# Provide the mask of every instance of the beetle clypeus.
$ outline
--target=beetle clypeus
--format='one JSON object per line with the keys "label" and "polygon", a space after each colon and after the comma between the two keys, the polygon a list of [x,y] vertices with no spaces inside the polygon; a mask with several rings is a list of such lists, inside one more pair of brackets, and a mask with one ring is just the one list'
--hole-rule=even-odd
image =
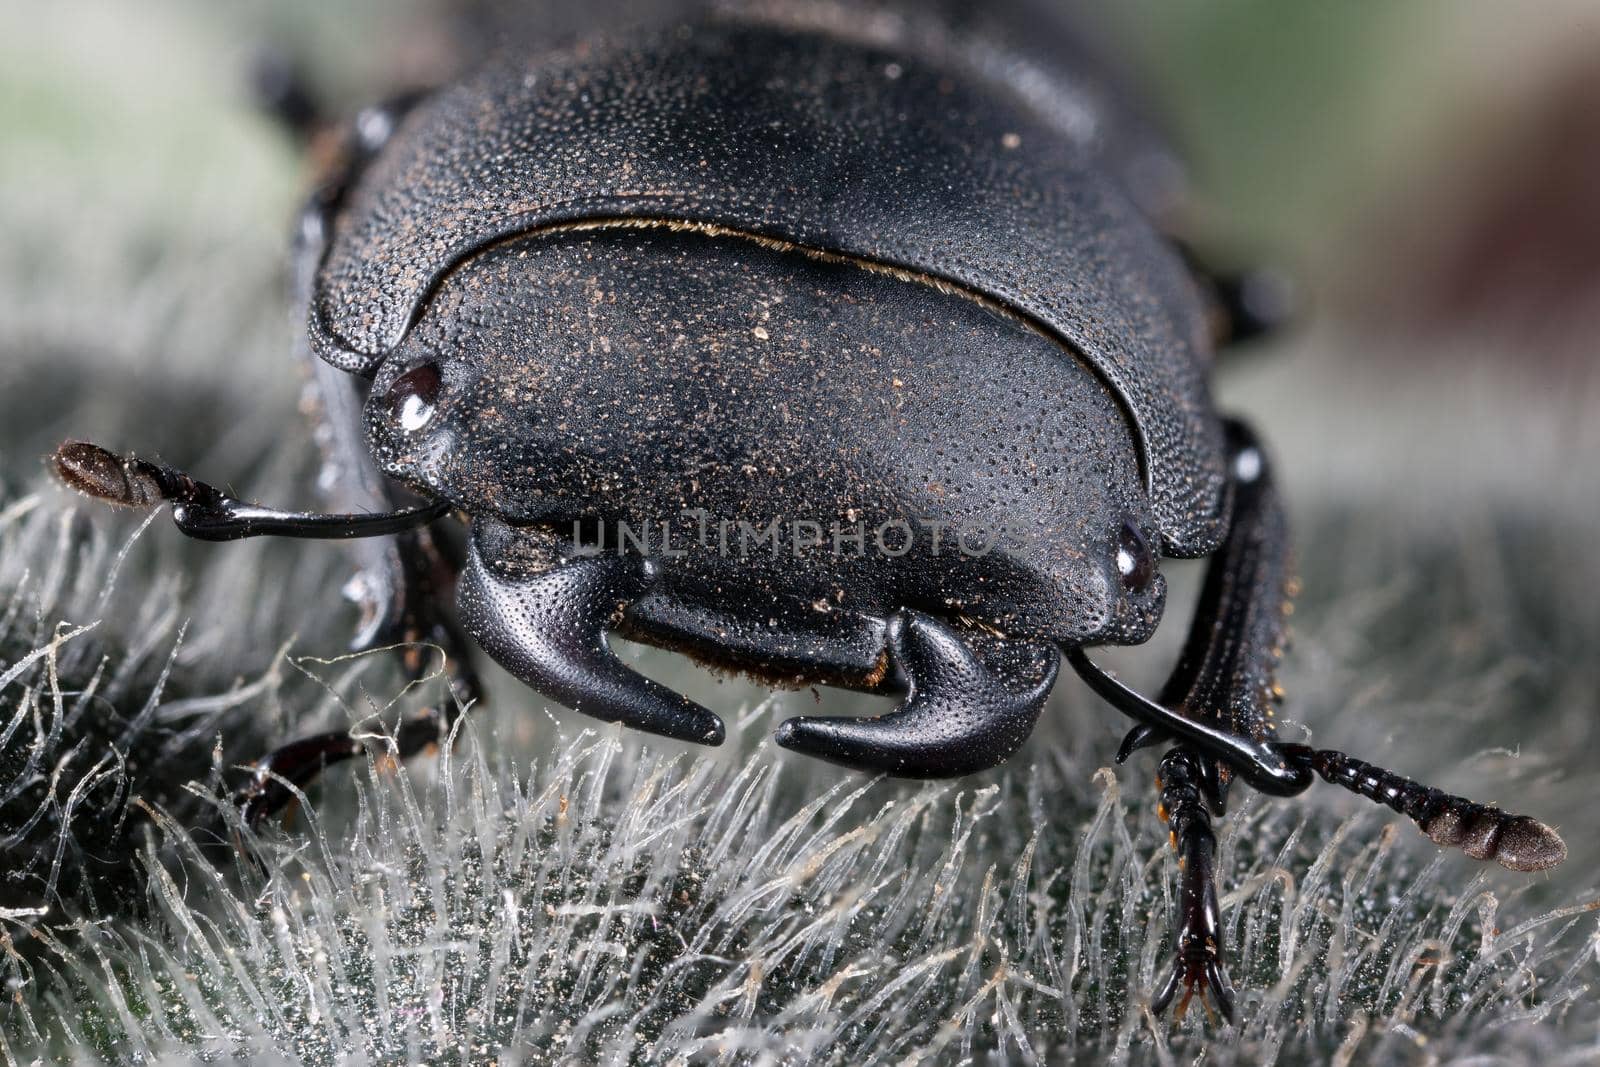
{"label": "beetle clypeus", "polygon": [[[1154,149],[1077,67],[1040,68],[1015,36],[794,1],[590,39],[564,52],[503,52],[454,85],[362,113],[301,221],[295,279],[339,515],[292,514],[245,504],[177,470],[70,441],[53,458],[67,483],[101,499],[146,507],[168,501],[183,532],[215,541],[258,535],[365,538],[359,587],[367,615],[356,645],[432,641],[450,650],[459,697],[475,695],[463,635],[535,690],[593,716],[684,740],[719,744],[724,726],[714,713],[627,668],[606,645],[615,632],[786,686],[823,683],[902,697],[898,710],[876,719],[796,717],[778,727],[780,745],[855,768],[917,778],[964,774],[996,766],[1019,750],[1056,680],[1061,652],[1102,698],[1137,720],[1116,757],[1160,743],[1159,806],[1183,863],[1172,965],[1151,1006],[1206,992],[1233,1018],[1213,871],[1214,831],[1235,778],[1274,795],[1298,794],[1318,775],[1411,816],[1434,841],[1528,872],[1559,864],[1565,847],[1547,826],[1420,785],[1339,753],[1273,741],[1274,676],[1292,584],[1285,519],[1266,456],[1249,428],[1215,413],[1206,383],[1216,325],[1248,328],[1225,283],[1192,267],[1132,193]],[[1125,687],[1088,659],[1087,647],[1148,640],[1165,604],[1158,557],[1211,557],[1199,608],[1177,669],[1154,701]],[[286,801],[286,787],[363,750],[345,733],[293,742],[265,758],[243,800],[252,818]],[[471,521],[461,572],[426,525],[455,512]],[[436,739],[439,722],[426,716],[400,729],[402,755]]]}

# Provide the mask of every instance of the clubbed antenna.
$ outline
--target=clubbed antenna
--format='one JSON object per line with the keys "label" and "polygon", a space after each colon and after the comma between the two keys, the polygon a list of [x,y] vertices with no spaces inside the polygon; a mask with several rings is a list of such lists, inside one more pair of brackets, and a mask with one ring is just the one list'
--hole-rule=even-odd
{"label": "clubbed antenna", "polygon": [[70,440],[61,445],[50,459],[53,471],[62,482],[76,491],[117,506],[145,508],[155,507],[171,498],[172,487],[163,479],[164,469],[137,459],[125,459],[89,442]]}
{"label": "clubbed antenna", "polygon": [[1513,871],[1528,872],[1547,870],[1560,864],[1567,856],[1566,846],[1554,829],[1528,816],[1516,815],[1443,792],[1341,752],[1330,750],[1315,750],[1303,745],[1278,746],[1284,755],[1311,768],[1326,781],[1371,799],[1411,818],[1431,840],[1442,846],[1459,848],[1474,859],[1495,861]]}
{"label": "clubbed antenna", "polygon": [[428,524],[450,511],[448,502],[440,501],[398,511],[360,515],[317,514],[281,511],[239,501],[220,490],[181,471],[132,457],[123,457],[86,441],[67,441],[49,459],[54,472],[67,486],[97,499],[118,506],[149,508],[171,502],[175,524],[188,536],[210,541],[225,541],[257,536],[283,536],[303,538],[355,538],[387,535]]}

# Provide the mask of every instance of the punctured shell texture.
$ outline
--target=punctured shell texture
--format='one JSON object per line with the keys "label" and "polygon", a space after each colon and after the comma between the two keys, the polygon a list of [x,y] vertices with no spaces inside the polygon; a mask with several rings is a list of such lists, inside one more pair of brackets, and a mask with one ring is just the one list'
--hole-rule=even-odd
{"label": "punctured shell texture", "polygon": [[[812,621],[844,611],[884,619],[904,606],[970,620],[999,632],[1071,643],[1145,640],[1159,617],[1163,587],[1159,577],[1139,594],[1125,589],[1114,563],[1124,522],[1154,532],[1131,437],[1110,392],[1050,339],[967,299],[856,266],[777,250],[745,239],[661,229],[613,229],[533,235],[502,243],[452,273],[375,381],[367,430],[383,470],[454,502],[468,513],[577,537],[580,520],[599,520],[602,549],[619,547],[621,522],[654,545],[663,567],[659,592],[727,613],[723,634],[777,614]],[[435,414],[414,430],[396,420],[388,389],[409,367],[440,366],[443,384]],[[771,529],[770,545],[746,534]]]}

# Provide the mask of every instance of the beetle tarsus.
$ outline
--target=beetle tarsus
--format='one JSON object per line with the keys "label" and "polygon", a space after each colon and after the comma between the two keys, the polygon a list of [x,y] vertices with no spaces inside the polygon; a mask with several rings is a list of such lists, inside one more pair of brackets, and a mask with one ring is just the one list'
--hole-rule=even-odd
{"label": "beetle tarsus", "polygon": [[1172,971],[1149,1005],[1155,1014],[1162,1014],[1181,987],[1183,994],[1176,1013],[1181,1020],[1192,997],[1199,995],[1204,1003],[1209,999],[1223,1018],[1233,1023],[1235,994],[1224,967],[1224,941],[1215,885],[1215,840],[1203,782],[1203,758],[1184,746],[1170,749],[1160,763],[1161,806],[1180,857],[1182,879],[1174,926]]}
{"label": "beetle tarsus", "polygon": [[1161,760],[1162,806],[1184,865],[1173,971],[1151,1003],[1158,1013],[1183,989],[1179,1013],[1195,993],[1210,993],[1224,1016],[1232,1019],[1232,990],[1227,980],[1215,898],[1212,817],[1224,814],[1229,782],[1236,775],[1264,793],[1288,797],[1309,787],[1317,776],[1388,806],[1414,820],[1433,841],[1520,871],[1544,871],[1565,859],[1566,848],[1554,830],[1537,821],[1447,794],[1339,752],[1270,741],[1272,702],[1280,695],[1272,676],[1285,639],[1284,607],[1293,584],[1288,569],[1287,530],[1266,459],[1248,428],[1234,422],[1228,425],[1234,515],[1228,537],[1211,561],[1191,632],[1178,664],[1155,701],[1133,690],[1091,662],[1081,648],[1068,649],[1069,662],[1099,695],[1138,722],[1121,742],[1119,763],[1140,748],[1169,738],[1179,744]]}
{"label": "beetle tarsus", "polygon": [[1059,650],[1048,642],[968,638],[939,620],[916,611],[903,611],[891,619],[886,635],[891,663],[909,681],[907,697],[897,710],[879,718],[800,717],[784,721],[776,735],[778,745],[853,768],[915,778],[952,777],[988,769],[1008,759],[1029,736],[1059,669]]}
{"label": "beetle tarsus", "polygon": [[1180,857],[1181,884],[1174,924],[1172,969],[1150,1003],[1158,1015],[1181,993],[1176,1013],[1180,1019],[1195,996],[1231,1023],[1234,1018],[1234,991],[1225,969],[1225,947],[1215,884],[1215,838],[1211,821],[1225,812],[1228,787],[1235,775],[1268,794],[1287,796],[1302,792],[1315,780],[1311,766],[1297,754],[1265,740],[1270,735],[1275,666],[1285,638],[1283,609],[1290,587],[1287,525],[1264,452],[1248,426],[1233,421],[1227,424],[1233,514],[1228,535],[1210,563],[1190,633],[1176,667],[1154,701],[1128,687],[1091,662],[1081,648],[1068,650],[1069,662],[1099,695],[1137,721],[1118,751],[1119,762],[1145,746],[1168,740],[1176,743],[1160,761],[1161,811]]}

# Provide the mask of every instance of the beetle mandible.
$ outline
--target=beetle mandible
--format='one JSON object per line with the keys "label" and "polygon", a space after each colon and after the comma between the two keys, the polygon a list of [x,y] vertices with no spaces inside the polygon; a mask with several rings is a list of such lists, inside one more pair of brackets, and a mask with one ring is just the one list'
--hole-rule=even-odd
{"label": "beetle mandible", "polygon": [[[1247,426],[1215,412],[1207,380],[1214,343],[1251,326],[1226,282],[1197,268],[1134,193],[1142,134],[1080,70],[1052,82],[1008,39],[902,23],[796,0],[589,39],[562,52],[501,51],[460,82],[362,112],[300,222],[294,286],[338,514],[289,513],[248,504],[173,468],[69,441],[52,458],[66,483],[112,503],[171,506],[182,532],[213,541],[260,535],[360,538],[361,647],[427,640],[448,650],[462,704],[476,695],[466,637],[534,690],[598,718],[688,741],[720,744],[724,726],[714,713],[629,669],[607,647],[613,632],[782,686],[831,685],[901,697],[882,718],[798,717],[780,724],[779,744],[850,767],[910,777],[952,776],[995,767],[1019,750],[1056,681],[1061,655],[1109,703],[1136,720],[1116,758],[1160,744],[1159,809],[1183,863],[1170,967],[1150,1006],[1209,995],[1225,1018],[1235,1013],[1214,881],[1214,829],[1235,780],[1287,797],[1320,776],[1410,816],[1433,841],[1528,872],[1560,863],[1566,849],[1547,825],[1440,792],[1337,752],[1274,740],[1273,705],[1293,581],[1285,516],[1265,451]],[[1210,557],[1196,617],[1175,672],[1153,701],[1098,668],[1087,648],[1147,641],[1163,612],[1162,558]],[[263,759],[243,802],[256,818],[325,766],[363,751],[343,732],[297,740]],[[427,526],[453,513],[470,522],[461,568]],[[402,756],[437,738],[439,721],[425,716],[399,730]]]}

